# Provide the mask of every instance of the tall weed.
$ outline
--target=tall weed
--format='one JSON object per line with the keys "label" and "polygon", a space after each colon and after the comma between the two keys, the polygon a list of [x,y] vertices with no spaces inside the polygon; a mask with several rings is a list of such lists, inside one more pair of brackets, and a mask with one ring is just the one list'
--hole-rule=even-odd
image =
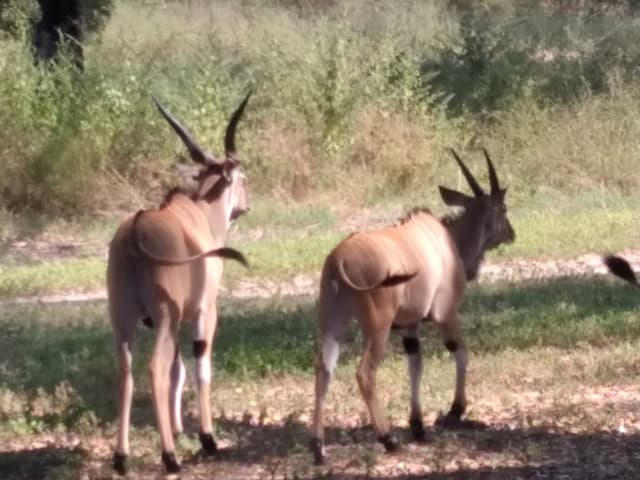
{"label": "tall weed", "polygon": [[152,94],[165,104],[213,154],[220,155],[224,129],[229,115],[249,88],[257,90],[238,133],[238,143],[252,179],[252,190],[264,198],[304,200],[316,198],[366,204],[392,197],[435,199],[437,182],[461,182],[443,147],[451,145],[463,150],[482,179],[484,168],[475,165],[481,145],[489,146],[514,192],[523,198],[538,189],[573,191],[595,187],[628,193],[640,183],[632,164],[638,112],[638,94],[633,84],[638,58],[637,17],[610,14],[595,16],[507,0],[467,12],[447,11],[445,3],[412,0],[400,3],[350,0],[319,5],[309,2],[155,1],[142,3],[118,0],[103,34],[87,41],[85,71],[78,76],[64,59],[47,69],[34,66],[26,35],[0,39],[0,122],[0,152],[4,167],[0,183],[0,200],[12,211],[37,210],[55,214],[73,214],[154,204],[168,183],[178,182],[170,166],[184,156],[184,148],[153,108]]}

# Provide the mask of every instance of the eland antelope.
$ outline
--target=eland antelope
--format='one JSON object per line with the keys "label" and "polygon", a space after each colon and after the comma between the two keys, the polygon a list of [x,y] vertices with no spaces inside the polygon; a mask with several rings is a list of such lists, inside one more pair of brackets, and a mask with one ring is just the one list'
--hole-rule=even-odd
{"label": "eland antelope", "polygon": [[466,408],[465,384],[467,352],[462,336],[457,310],[467,282],[475,278],[486,251],[515,239],[515,233],[507,217],[505,201],[506,188],[501,188],[491,159],[485,150],[491,190],[487,195],[456,152],[450,150],[475,196],[471,196],[440,186],[440,194],[446,205],[463,207],[462,213],[438,219],[425,209],[415,209],[403,218],[399,224],[378,230],[352,234],[336,246],[325,261],[321,276],[318,308],[319,342],[316,363],[315,402],[310,447],[317,464],[324,461],[323,406],[332,374],[338,359],[340,343],[343,339],[350,319],[356,317],[364,335],[364,350],[356,374],[358,385],[368,409],[378,439],[388,451],[398,449],[399,442],[390,432],[376,392],[376,375],[391,329],[404,329],[403,347],[408,359],[411,398],[410,425],[414,438],[419,439],[425,436],[419,396],[419,388],[422,365],[417,325],[422,321],[433,321],[442,335],[445,347],[455,356],[456,366],[455,397],[446,418],[451,422],[459,421]]}
{"label": "eland antelope", "polygon": [[214,454],[217,447],[213,437],[210,403],[211,360],[212,344],[217,323],[216,299],[223,270],[222,258],[231,258],[246,264],[243,255],[232,249],[223,247],[231,222],[248,210],[245,177],[235,149],[235,131],[249,98],[250,92],[231,117],[224,137],[225,159],[220,162],[200,147],[186,129],[156,101],[157,108],[189,150],[191,158],[200,166],[195,172],[196,189],[191,193],[180,190],[173,190],[158,209],[141,211],[123,221],[110,243],[107,274],[108,306],[115,339],[120,373],[118,434],[113,466],[118,473],[125,474],[129,448],[129,428],[133,386],[131,348],[136,325],[141,320],[156,330],[156,340],[149,366],[152,393],[162,452],[161,458],[168,473],[175,473],[181,469],[176,457],[173,435],[182,431],[181,398],[185,377],[185,369],[178,345],[178,330],[182,321],[191,321],[193,328],[193,352],[196,359],[196,379],[199,392],[200,422],[199,438],[204,452]]}

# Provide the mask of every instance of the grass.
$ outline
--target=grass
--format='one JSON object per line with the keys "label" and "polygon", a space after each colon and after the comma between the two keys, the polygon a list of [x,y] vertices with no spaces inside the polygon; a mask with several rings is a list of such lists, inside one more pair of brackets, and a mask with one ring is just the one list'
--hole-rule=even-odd
{"label": "grass", "polygon": [[50,69],[35,66],[26,42],[30,35],[0,37],[0,93],[5,100],[0,110],[0,121],[8,127],[0,133],[0,151],[6,164],[0,187],[3,206],[17,212],[41,211],[66,217],[147,204],[177,180],[169,167],[185,150],[155,110],[149,96],[156,94],[213,153],[219,152],[227,117],[251,85],[257,89],[238,131],[238,145],[255,192],[275,202],[298,200],[369,206],[455,177],[455,167],[443,149],[451,144],[471,156],[487,145],[500,164],[500,173],[509,183],[513,197],[525,200],[550,190],[570,195],[600,188],[617,195],[633,193],[640,183],[635,161],[640,95],[635,76],[638,57],[638,10],[594,16],[546,4],[528,5],[510,0],[496,2],[462,16],[439,2],[411,1],[408,7],[351,0],[313,5],[302,2],[146,2],[118,0],[102,35],[87,38],[84,73],[76,75],[64,59]]}
{"label": "grass", "polygon": [[[224,282],[233,288],[242,280],[254,282],[287,280],[299,275],[318,274],[325,256],[350,231],[393,222],[410,206],[424,204],[420,199],[403,198],[369,209],[351,209],[330,206],[323,202],[310,204],[283,203],[276,205],[264,199],[255,199],[255,209],[240,220],[229,235],[229,244],[243,251],[251,264],[249,271],[228,261]],[[117,219],[110,217],[97,220],[65,221],[53,220],[48,223],[40,218],[30,221],[8,217],[0,236],[4,241],[4,254],[0,255],[0,298],[8,298],[81,291],[91,291],[104,288],[106,263],[106,246],[117,225]],[[587,193],[575,196],[561,196],[549,193],[537,195],[527,201],[513,199],[509,215],[517,234],[517,242],[489,254],[489,258],[497,259],[542,257],[567,258],[586,253],[616,252],[636,245],[637,235],[635,221],[640,213],[640,203],[637,198],[603,193]],[[67,245],[73,246],[72,254],[65,257],[55,249]],[[17,250],[11,243],[27,241],[27,247]],[[38,249],[41,244],[47,246],[41,254]]]}
{"label": "grass", "polygon": [[106,263],[103,258],[89,258],[87,259],[57,260],[28,265],[12,265],[0,266],[0,274],[3,278],[0,282],[0,297],[31,296],[69,291],[88,291],[103,288],[105,283],[105,275]]}
{"label": "grass", "polygon": [[[466,337],[471,353],[469,384],[471,417],[491,424],[489,431],[434,432],[431,444],[405,447],[399,458],[383,456],[373,446],[373,436],[353,376],[359,349],[359,332],[354,328],[348,337],[327,405],[330,465],[334,470],[362,474],[369,469],[382,479],[404,467],[421,472],[459,470],[480,475],[483,468],[524,469],[543,464],[562,472],[581,467],[584,474],[599,466],[597,460],[561,461],[564,454],[599,448],[619,454],[603,463],[608,469],[614,462],[626,473],[634,458],[622,452],[636,441],[640,429],[635,414],[640,393],[634,380],[639,374],[640,331],[636,291],[604,279],[568,278],[540,283],[501,284],[471,289],[462,306]],[[86,473],[93,477],[108,474],[108,460],[116,410],[116,371],[110,330],[103,301],[78,305],[0,305],[1,328],[0,445],[13,445],[0,451],[0,465],[15,478],[25,478],[47,468]],[[313,299],[303,298],[243,302],[223,301],[214,357],[214,409],[223,454],[216,462],[216,475],[247,475],[260,466],[295,472],[302,478],[312,478],[325,470],[311,470],[305,448],[313,387],[312,354],[315,337]],[[157,465],[157,443],[145,364],[154,338],[152,332],[140,327],[134,358],[136,384],[132,437],[136,471],[145,472]],[[433,328],[427,327],[424,336],[425,377],[422,386],[426,419],[429,424],[451,401],[454,365]],[[387,413],[396,427],[405,427],[408,408],[408,383],[399,335],[394,334],[378,379]],[[209,464],[197,457],[197,444],[190,433],[180,441],[180,451],[195,479],[211,474]],[[196,399],[192,386],[191,359],[187,358],[189,375],[185,408],[188,433],[195,429]],[[190,335],[187,327],[181,337],[187,352]],[[623,425],[627,434],[621,438],[612,433]],[[53,450],[41,438],[57,439]],[[410,441],[406,430],[398,430],[404,442]]]}
{"label": "grass", "polygon": [[[600,347],[635,341],[640,338],[640,326],[637,321],[637,293],[605,279],[565,279],[540,283],[503,284],[471,289],[461,306],[467,341],[475,355],[494,355],[510,351],[526,351],[532,348],[553,348],[570,351],[577,348]],[[55,397],[55,388],[67,382],[70,389],[58,393],[75,401],[72,408],[87,409],[104,421],[114,409],[112,399],[103,394],[115,388],[111,334],[104,302],[75,305],[3,305],[1,319],[4,333],[0,346],[5,355],[1,367],[5,392],[31,396],[42,390]],[[307,374],[311,371],[315,328],[314,299],[303,298],[221,303],[221,323],[217,336],[215,357],[216,377],[226,379],[254,379],[272,375]],[[429,326],[424,347],[428,360],[443,360],[447,355],[438,336]],[[354,327],[347,343],[343,358],[351,369],[358,350],[359,332]],[[153,335],[141,327],[139,338],[144,357],[148,354]],[[143,391],[146,383],[144,362],[137,361],[137,375]],[[399,340],[395,338],[393,352],[400,352]],[[185,329],[182,341],[190,343],[189,332]]]}
{"label": "grass", "polygon": [[550,193],[542,193],[530,199],[516,202],[509,215],[517,235],[516,242],[498,251],[498,256],[513,257],[539,257],[558,258],[575,256],[585,253],[613,252],[636,246],[638,237],[635,225],[640,209],[640,203],[636,197],[619,196],[608,192],[595,192],[591,191],[573,196],[561,195]]}

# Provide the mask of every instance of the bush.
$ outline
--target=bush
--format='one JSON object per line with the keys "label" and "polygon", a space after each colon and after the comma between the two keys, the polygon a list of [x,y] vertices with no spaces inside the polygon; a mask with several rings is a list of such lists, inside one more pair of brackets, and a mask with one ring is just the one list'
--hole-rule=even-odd
{"label": "bush", "polygon": [[[256,1],[184,3],[155,0],[148,5],[119,0],[101,36],[88,39],[84,74],[76,75],[66,59],[49,69],[34,67],[25,39],[0,39],[0,120],[5,127],[0,133],[0,151],[5,167],[0,183],[2,204],[15,211],[32,209],[69,214],[153,204],[169,183],[177,182],[169,166],[186,153],[183,146],[154,109],[150,95],[155,95],[214,153],[219,153],[228,116],[251,85],[257,89],[238,132],[240,151],[246,161],[252,188],[259,196],[301,200],[325,198],[366,204],[390,197],[435,199],[435,184],[458,175],[443,146],[453,145],[472,154],[479,146],[488,145],[518,194],[542,187],[575,189],[600,185],[626,192],[640,184],[630,165],[622,160],[609,170],[601,164],[611,151],[630,150],[639,98],[633,83],[639,58],[638,18],[629,12],[592,15],[532,5],[530,1],[504,0],[452,13],[439,2],[370,2],[355,0],[328,3],[317,9],[308,2],[284,2],[270,6]],[[563,179],[550,179],[544,172],[565,159]],[[503,165],[510,157],[527,159],[516,166]],[[573,117],[581,119],[579,132],[570,129]],[[591,149],[580,155],[579,141]]]}

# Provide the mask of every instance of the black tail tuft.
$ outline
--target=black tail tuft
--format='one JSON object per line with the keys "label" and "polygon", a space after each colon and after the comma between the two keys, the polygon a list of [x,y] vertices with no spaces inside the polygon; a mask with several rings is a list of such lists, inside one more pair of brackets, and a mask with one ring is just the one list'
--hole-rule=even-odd
{"label": "black tail tuft", "polygon": [[390,276],[384,280],[381,284],[381,286],[395,286],[407,282],[417,275],[417,272],[407,274],[402,274]]}
{"label": "black tail tuft", "polygon": [[226,247],[222,247],[224,248],[217,249],[215,254],[221,257],[234,260],[242,264],[245,268],[249,268],[249,264],[244,255],[240,252],[232,248]]}
{"label": "black tail tuft", "polygon": [[635,285],[638,285],[638,280],[636,276],[629,263],[624,259],[620,257],[613,255],[609,255],[604,257],[603,258],[603,262],[607,267],[611,273],[625,280],[626,281]]}

